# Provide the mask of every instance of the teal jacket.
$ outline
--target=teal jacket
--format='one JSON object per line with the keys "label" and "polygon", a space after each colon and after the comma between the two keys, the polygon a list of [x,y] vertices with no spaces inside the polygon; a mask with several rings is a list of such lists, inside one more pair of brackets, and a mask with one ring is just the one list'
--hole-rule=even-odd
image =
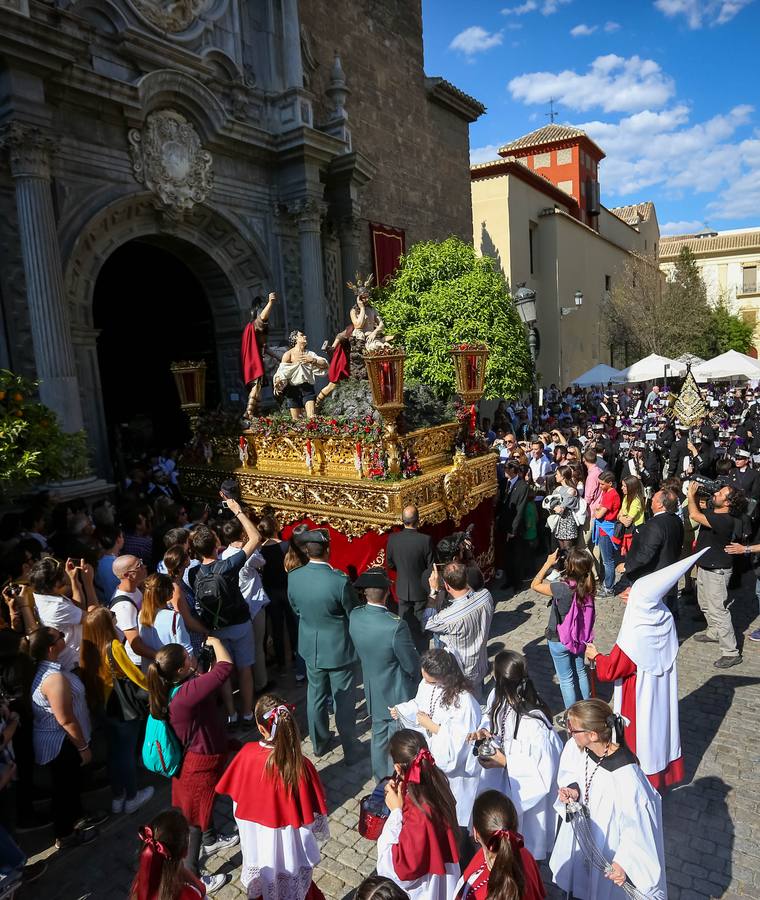
{"label": "teal jacket", "polygon": [[349,636],[348,619],[350,613],[359,601],[347,574],[322,563],[310,562],[304,566],[291,571],[288,576],[288,600],[299,619],[298,652],[311,668],[330,669],[341,668],[356,663],[356,655]]}
{"label": "teal jacket", "polygon": [[366,605],[356,609],[350,614],[349,629],[351,639],[361,661],[368,710],[374,720],[392,719],[388,708],[409,700],[415,696],[421,676],[419,656],[414,644],[408,624],[388,610],[378,606]]}

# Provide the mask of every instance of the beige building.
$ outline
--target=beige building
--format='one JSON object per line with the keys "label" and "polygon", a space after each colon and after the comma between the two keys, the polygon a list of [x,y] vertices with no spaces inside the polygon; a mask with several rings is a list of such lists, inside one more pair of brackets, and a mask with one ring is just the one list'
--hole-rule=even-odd
{"label": "beige building", "polygon": [[[632,251],[657,255],[660,238],[655,209],[651,202],[609,210],[599,202],[598,163],[605,153],[579,129],[551,124],[500,149],[501,159],[471,167],[474,242],[477,252],[494,257],[513,290],[522,283],[536,292],[537,324],[540,342],[537,363],[540,385],[565,385],[598,363],[623,365],[633,362],[606,345],[600,324],[602,303]],[[579,290],[583,295],[583,305],[577,309],[574,298]]]}
{"label": "beige building", "polygon": [[659,259],[661,268],[667,277],[672,274],[677,259],[683,247],[688,247],[695,256],[700,273],[706,285],[708,300],[712,305],[725,301],[733,313],[739,315],[755,328],[754,348],[749,352],[757,358],[760,348],[760,329],[756,328],[760,320],[760,280],[757,275],[760,268],[760,228],[662,237]]}

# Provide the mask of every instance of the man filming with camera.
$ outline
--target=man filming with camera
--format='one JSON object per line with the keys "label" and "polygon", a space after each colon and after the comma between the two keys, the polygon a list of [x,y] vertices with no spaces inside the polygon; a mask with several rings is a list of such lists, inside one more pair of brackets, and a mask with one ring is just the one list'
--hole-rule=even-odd
{"label": "man filming with camera", "polygon": [[[732,572],[732,557],[725,550],[726,546],[735,541],[737,532],[741,527],[740,521],[747,504],[745,493],[731,485],[700,484],[697,480],[691,482],[688,493],[688,510],[690,518],[700,526],[695,552],[708,549],[697,564],[697,602],[707,621],[707,629],[703,632],[696,634],[694,639],[699,642],[719,644],[722,655],[713,665],[718,668],[729,668],[742,662],[730,613],[727,607],[729,582]],[[701,487],[704,498],[705,487],[710,494],[703,506],[698,493]]]}

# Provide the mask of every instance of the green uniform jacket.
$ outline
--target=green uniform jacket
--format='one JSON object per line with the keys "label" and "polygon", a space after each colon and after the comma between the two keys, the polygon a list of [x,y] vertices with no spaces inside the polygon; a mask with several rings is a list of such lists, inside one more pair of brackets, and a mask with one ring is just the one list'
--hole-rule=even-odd
{"label": "green uniform jacket", "polygon": [[310,562],[306,565],[292,571],[288,574],[288,599],[299,620],[298,651],[309,667],[323,669],[336,669],[356,663],[356,655],[349,636],[348,616],[358,602],[356,592],[346,574],[323,563]]}
{"label": "green uniform jacket", "polygon": [[414,644],[408,624],[403,620],[382,607],[367,605],[356,609],[350,614],[349,629],[351,638],[361,661],[368,710],[374,719],[392,719],[388,708],[414,697],[421,677],[419,656]]}

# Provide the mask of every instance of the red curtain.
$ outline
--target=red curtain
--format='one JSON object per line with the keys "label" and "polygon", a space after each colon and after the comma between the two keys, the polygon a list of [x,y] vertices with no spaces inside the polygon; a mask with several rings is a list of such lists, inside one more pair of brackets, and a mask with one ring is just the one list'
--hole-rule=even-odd
{"label": "red curtain", "polygon": [[[330,562],[334,567],[347,573],[353,581],[370,566],[381,566],[386,569],[386,549],[387,539],[392,530],[400,530],[400,526],[380,534],[370,530],[360,537],[351,539],[323,522],[315,522],[309,518],[303,518],[289,523],[281,529],[283,538],[288,539],[296,525],[305,522],[312,528],[327,528],[330,534]],[[430,526],[422,526],[421,531],[430,534],[436,543],[444,537],[458,531],[464,531],[470,523],[474,523],[473,542],[478,562],[487,580],[493,573],[493,545],[494,499],[488,497],[456,526],[449,520]],[[395,573],[389,570],[388,575],[395,580]]]}
{"label": "red curtain", "polygon": [[374,269],[376,284],[383,285],[395,272],[398,267],[400,257],[405,252],[405,234],[404,230],[383,225],[370,223],[370,236],[373,253]]}

